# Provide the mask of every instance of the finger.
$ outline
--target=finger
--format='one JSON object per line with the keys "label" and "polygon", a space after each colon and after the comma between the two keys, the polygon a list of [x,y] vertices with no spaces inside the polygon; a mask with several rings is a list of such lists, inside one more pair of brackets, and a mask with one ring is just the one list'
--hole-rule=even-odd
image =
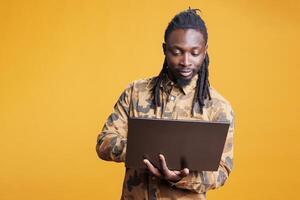
{"label": "finger", "polygon": [[179,176],[168,168],[165,158],[161,153],[159,156],[160,160],[160,162],[162,170],[162,175],[165,179],[170,180],[174,180],[180,178],[180,176]]}
{"label": "finger", "polygon": [[162,170],[164,174],[164,175],[168,175],[170,172],[169,168],[167,166],[165,158],[162,154],[159,154],[160,162]]}
{"label": "finger", "polygon": [[184,168],[184,169],[180,171],[174,170],[173,172],[178,176],[182,178],[188,175],[189,173],[189,169],[188,168]]}
{"label": "finger", "polygon": [[153,166],[149,160],[148,159],[144,159],[143,161],[144,163],[147,167],[150,172],[154,175],[158,177],[161,177],[161,174],[157,168]]}
{"label": "finger", "polygon": [[185,177],[189,175],[189,169],[187,168],[183,168],[185,169],[181,170],[179,175],[181,178]]}

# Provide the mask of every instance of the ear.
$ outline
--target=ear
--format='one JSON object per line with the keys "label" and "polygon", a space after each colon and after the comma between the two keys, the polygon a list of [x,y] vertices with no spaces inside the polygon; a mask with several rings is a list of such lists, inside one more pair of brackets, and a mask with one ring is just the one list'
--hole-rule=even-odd
{"label": "ear", "polygon": [[163,43],[162,46],[164,55],[166,55],[166,43]]}
{"label": "ear", "polygon": [[205,56],[207,53],[208,47],[208,43],[206,43],[205,50]]}

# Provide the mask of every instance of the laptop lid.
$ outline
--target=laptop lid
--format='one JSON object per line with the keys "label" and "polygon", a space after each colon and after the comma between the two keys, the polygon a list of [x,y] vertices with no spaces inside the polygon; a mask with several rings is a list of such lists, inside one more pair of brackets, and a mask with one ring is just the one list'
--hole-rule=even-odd
{"label": "laptop lid", "polygon": [[193,171],[217,171],[224,147],[229,127],[229,122],[212,122],[189,120],[175,120],[155,119],[133,118],[129,118],[126,157],[125,165],[129,168],[145,168],[143,161],[144,158],[148,158],[155,167],[160,168],[160,165],[158,156],[160,153],[164,155],[169,169],[174,170],[180,170],[186,167]]}

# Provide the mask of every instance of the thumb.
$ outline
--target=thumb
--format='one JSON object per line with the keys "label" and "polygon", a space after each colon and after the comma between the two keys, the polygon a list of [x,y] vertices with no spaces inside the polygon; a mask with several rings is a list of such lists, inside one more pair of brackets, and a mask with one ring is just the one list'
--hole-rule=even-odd
{"label": "thumb", "polygon": [[182,178],[188,176],[189,174],[189,169],[188,168],[184,168],[184,169],[179,172],[181,172],[180,175]]}

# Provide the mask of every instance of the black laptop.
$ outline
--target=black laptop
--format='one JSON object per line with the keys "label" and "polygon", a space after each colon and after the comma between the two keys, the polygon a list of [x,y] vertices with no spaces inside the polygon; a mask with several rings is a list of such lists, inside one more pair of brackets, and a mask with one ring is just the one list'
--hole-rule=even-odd
{"label": "black laptop", "polygon": [[148,159],[157,167],[160,168],[158,154],[164,154],[169,169],[174,170],[180,170],[186,167],[193,171],[217,171],[223,151],[229,127],[229,122],[213,122],[190,120],[174,120],[156,119],[134,118],[129,118],[128,127],[128,132],[126,158],[125,166],[128,168],[145,168],[143,161],[144,157]]}

